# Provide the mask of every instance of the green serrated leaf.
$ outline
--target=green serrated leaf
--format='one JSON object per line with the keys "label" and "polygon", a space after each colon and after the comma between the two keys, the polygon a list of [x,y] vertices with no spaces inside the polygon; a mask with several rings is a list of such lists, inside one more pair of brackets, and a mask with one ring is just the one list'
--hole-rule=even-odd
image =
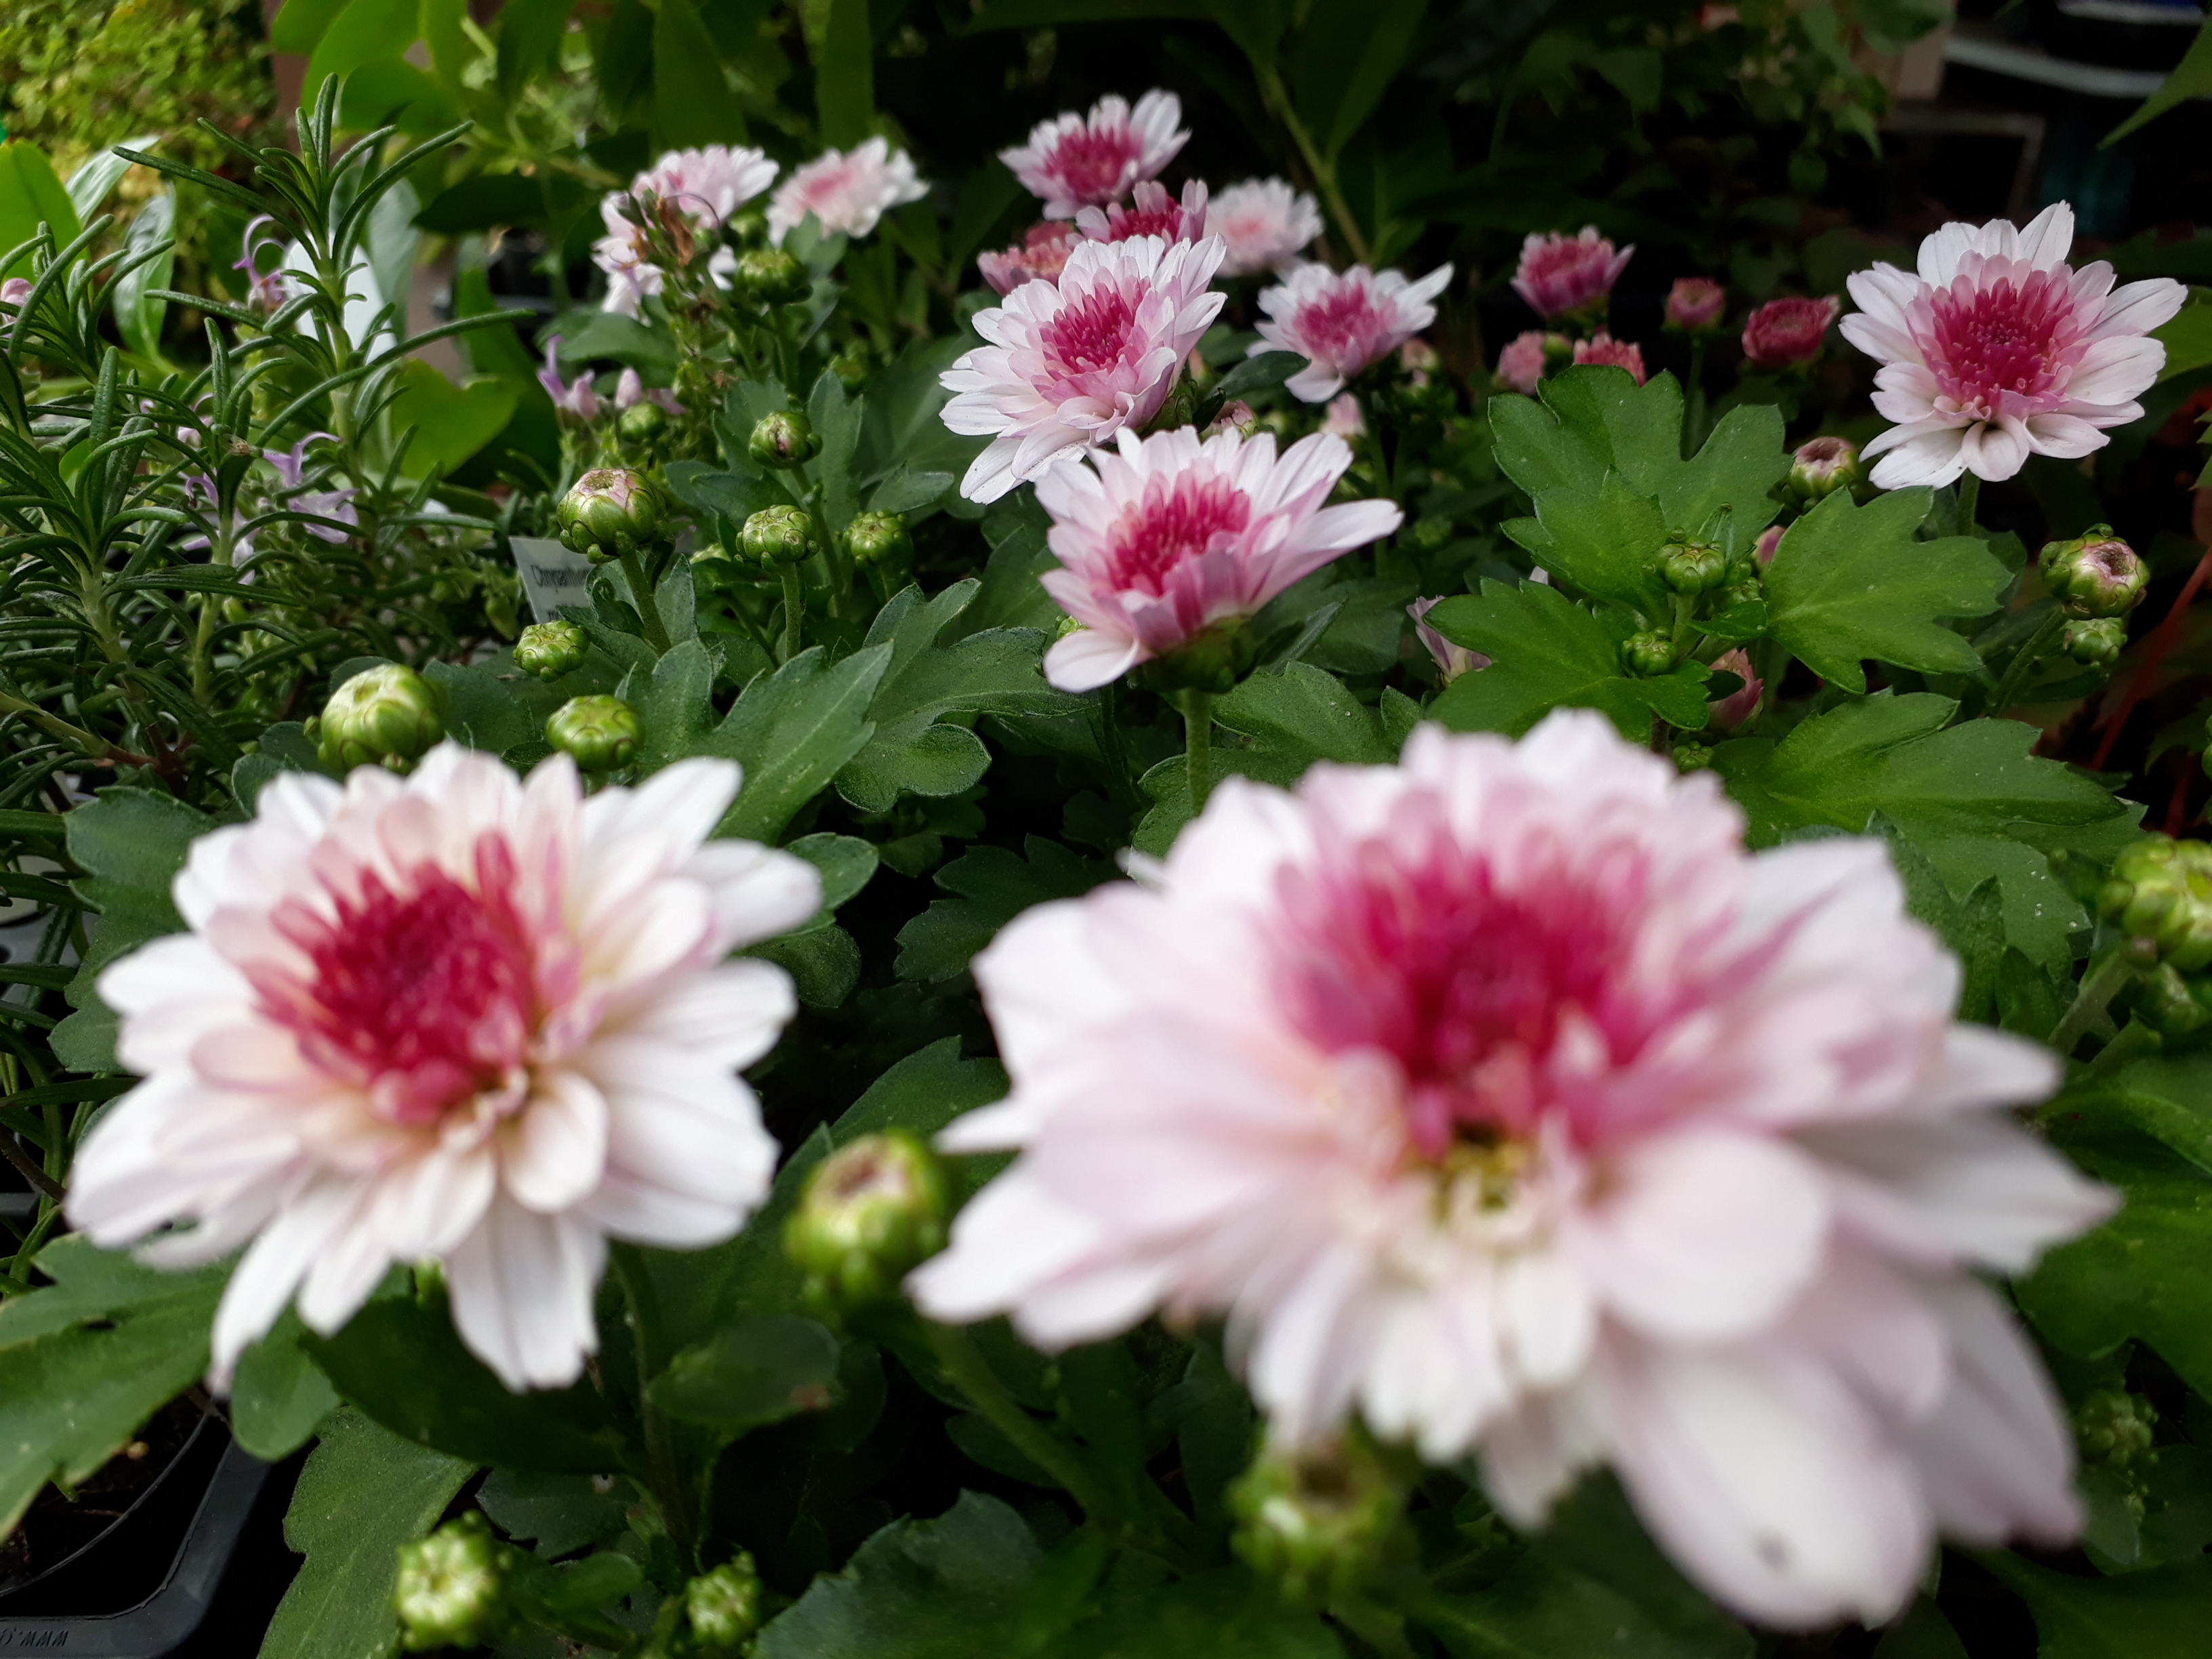
{"label": "green serrated leaf", "polygon": [[494,1472],[479,1490],[477,1501],[486,1515],[512,1539],[535,1545],[541,1556],[550,1560],[620,1534],[625,1528],[626,1483],[609,1483],[580,1474],[501,1469]]}
{"label": "green serrated leaf", "polygon": [[935,981],[957,976],[1006,922],[1031,905],[1051,899],[1079,896],[1115,875],[1111,865],[1081,857],[1059,843],[1033,835],[1025,839],[1025,856],[994,846],[978,846],[936,872],[936,883],[957,896],[937,901],[901,928],[895,971],[902,979]]}
{"label": "green serrated leaf", "polygon": [[792,1315],[771,1314],[745,1318],[677,1354],[647,1389],[651,1401],[673,1418],[714,1430],[728,1440],[799,1413],[824,1410],[835,1403],[840,1354],[836,1336],[816,1321]]}
{"label": "green serrated leaf", "polygon": [[778,964],[791,975],[799,1000],[808,1006],[827,1010],[842,1006],[857,986],[863,963],[858,943],[843,928],[832,925],[810,928],[753,946],[745,954]]}
{"label": "green serrated leaf", "polygon": [[831,665],[820,647],[811,648],[748,687],[712,738],[708,749],[738,761],[746,772],[744,784],[717,833],[773,842],[795,814],[866,747],[877,729],[866,712],[891,658],[890,647],[875,645]]}
{"label": "green serrated leaf", "polygon": [[383,1659],[398,1651],[399,1629],[392,1606],[399,1547],[427,1534],[474,1469],[473,1465],[399,1437],[355,1411],[342,1409],[330,1417],[301,1474],[285,1522],[285,1540],[305,1560],[276,1609],[259,1650],[259,1659]]}
{"label": "green serrated leaf", "polygon": [[445,662],[432,662],[422,672],[436,695],[447,737],[467,746],[496,755],[542,735],[541,729],[495,673],[486,668],[461,666]]}
{"label": "green serrated leaf", "polygon": [[2036,1565],[2013,1553],[1990,1552],[1979,1558],[1990,1571],[2026,1601],[2036,1621],[2039,1659],[2145,1659],[2145,1656],[2188,1653],[2202,1647],[2206,1630],[2212,1629],[2212,1560],[2204,1558],[2106,1579],[2079,1577]]}
{"label": "green serrated leaf", "polygon": [[1965,637],[1942,625],[1939,618],[1982,616],[1992,609],[2011,575],[1978,538],[1959,537],[1917,542],[1913,534],[1928,513],[1933,492],[1917,488],[1885,493],[1862,507],[1844,490],[1830,495],[1787,529],[1765,578],[1768,611],[1773,634],[1816,673],[1856,695],[1866,690],[1861,659],[1869,658],[1927,672],[1974,673],[1981,668],[1980,658]]}
{"label": "green serrated leaf", "polygon": [[8,1401],[8,1430],[0,1438],[0,1535],[11,1529],[33,1497],[50,1479],[78,1483],[106,1462],[160,1407],[199,1378],[208,1366],[210,1328],[228,1274],[228,1266],[172,1273],[143,1266],[126,1252],[101,1251],[81,1235],[50,1243],[37,1259],[40,1269],[54,1281],[52,1286],[0,1303],[0,1398]]}
{"label": "green serrated leaf", "polygon": [[288,1307],[270,1331],[246,1349],[238,1362],[230,1396],[232,1430],[241,1446],[267,1462],[279,1462],[313,1437],[319,1425],[339,1403],[335,1389],[301,1346],[305,1330],[295,1311]]}
{"label": "green serrated leaf", "polygon": [[1457,677],[1430,707],[1430,716],[1458,731],[1498,731],[1518,737],[1556,707],[1592,707],[1607,714],[1626,738],[1647,738],[1653,703],[1637,684],[1620,673],[1620,644],[1627,629],[1575,604],[1551,586],[1534,582],[1513,586],[1486,580],[1479,594],[1453,596],[1431,610],[1425,619],[1448,639],[1492,657],[1491,667]]}

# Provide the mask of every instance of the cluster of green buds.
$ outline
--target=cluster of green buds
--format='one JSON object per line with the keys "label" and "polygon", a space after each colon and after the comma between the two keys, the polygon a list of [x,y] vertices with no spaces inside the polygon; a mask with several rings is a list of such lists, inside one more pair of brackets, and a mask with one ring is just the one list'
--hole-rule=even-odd
{"label": "cluster of green buds", "polygon": [[1810,505],[1841,489],[1850,489],[1863,481],[1864,472],[1857,447],[1848,440],[1838,436],[1820,436],[1808,441],[1796,449],[1785,483],[1788,491],[1802,504]]}
{"label": "cluster of green buds", "polygon": [[498,1636],[507,1622],[507,1595],[514,1551],[494,1537],[482,1512],[472,1510],[417,1540],[400,1547],[393,1603],[400,1622],[402,1647],[410,1654],[447,1648],[475,1648]]}
{"label": "cluster of green buds", "polygon": [[1625,672],[1633,678],[1649,678],[1668,672],[1674,665],[1675,656],[1672,635],[1665,629],[1646,629],[1631,635],[1620,647],[1620,659]]}
{"label": "cluster of green buds", "polygon": [[2154,951],[2157,960],[2187,975],[2198,973],[2212,963],[2212,844],[2153,836],[2129,845],[2115,859],[2110,875],[2097,894],[2097,909],[2124,934]]}
{"label": "cluster of green buds", "polygon": [[688,1581],[683,1592],[684,1650],[700,1659],[737,1659],[763,1623],[763,1588],[751,1556],[741,1551],[732,1560]]}
{"label": "cluster of green buds", "polygon": [[1229,1505],[1236,1522],[1231,1547],[1255,1571],[1299,1602],[1319,1605],[1351,1592],[1387,1563],[1398,1537],[1405,1497],[1401,1485],[1364,1437],[1351,1431],[1331,1441],[1305,1447],[1267,1446],[1229,1490]]}
{"label": "cluster of green buds", "polygon": [[599,563],[633,555],[655,545],[663,537],[672,509],[663,490],[646,475],[621,468],[599,468],[585,473],[562,499],[555,511],[559,541],[570,550]]}
{"label": "cluster of green buds", "polygon": [[2061,629],[2061,647],[2076,662],[2089,667],[2108,668],[2116,663],[2126,643],[2125,623],[2118,617],[2069,620]]}
{"label": "cluster of green buds", "polygon": [[2105,1388],[2092,1391],[2075,1407],[2072,1414],[2077,1444],[2084,1462],[2123,1468],[2151,1456],[2158,1413],[2149,1401],[2120,1388]]}
{"label": "cluster of green buds", "polygon": [[543,681],[555,680],[580,666],[586,659],[588,641],[582,629],[572,621],[558,620],[532,624],[524,629],[512,653],[516,668]]}
{"label": "cluster of green buds", "polygon": [[2045,584],[2069,617],[2081,619],[2115,619],[2123,617],[2139,604],[2148,582],[2148,568],[2130,545],[2115,535],[2109,526],[2098,525],[2079,538],[2046,544],[2038,559]]}
{"label": "cluster of green buds", "polygon": [[902,517],[896,513],[872,511],[858,514],[842,533],[846,551],[857,566],[890,570],[902,569],[912,560],[913,541]]}
{"label": "cluster of green buds", "polygon": [[807,298],[811,291],[811,278],[805,266],[792,253],[776,247],[753,247],[738,255],[732,277],[732,286],[740,294],[765,307],[794,304]]}
{"label": "cluster of green buds", "polygon": [[1657,563],[1659,574],[1668,587],[1674,592],[1689,595],[1703,593],[1723,586],[1729,576],[1729,559],[1725,550],[1717,544],[1686,537],[1677,537],[1662,549]]}
{"label": "cluster of green buds", "polygon": [[804,410],[790,409],[766,414],[755,423],[748,439],[748,454],[756,464],[773,471],[796,468],[814,459],[821,452],[822,441]]}
{"label": "cluster of green buds", "polygon": [[820,550],[811,517],[795,505],[770,507],[748,516],[741,533],[741,544],[747,556],[764,566],[796,566]]}
{"label": "cluster of green buds", "polygon": [[370,763],[404,774],[444,737],[442,722],[434,690],[413,669],[388,662],[352,676],[331,695],[316,725],[319,758],[325,767],[346,770]]}
{"label": "cluster of green buds", "polygon": [[904,1129],[864,1135],[831,1154],[811,1173],[784,1234],[787,1253],[805,1275],[804,1292],[811,1306],[832,1313],[862,1308],[893,1297],[906,1273],[944,1247],[950,1206],[949,1185],[943,1164],[922,1139]]}
{"label": "cluster of green buds", "polygon": [[624,700],[610,695],[588,695],[570,699],[550,716],[545,726],[545,738],[554,748],[571,756],[584,771],[602,774],[627,765],[634,757],[640,735],[640,723],[635,709]]}

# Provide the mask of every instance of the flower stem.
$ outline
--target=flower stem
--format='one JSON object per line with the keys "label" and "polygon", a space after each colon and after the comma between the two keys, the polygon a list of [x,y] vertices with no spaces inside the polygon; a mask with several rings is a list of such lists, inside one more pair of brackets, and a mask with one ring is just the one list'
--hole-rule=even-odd
{"label": "flower stem", "polygon": [[2139,965],[2125,945],[2115,950],[2092,968],[2081,984],[2075,998],[2051,1034],[2049,1042],[2062,1058],[2069,1058],[2075,1047],[2117,994],[2135,977]]}
{"label": "flower stem", "polygon": [[1999,716],[2019,690],[2036,661],[2064,625],[2064,612],[2056,606],[2027,641],[2015,653],[1985,705],[1984,713],[1990,716]]}
{"label": "flower stem", "polygon": [[1978,507],[1982,480],[1978,474],[1968,471],[1960,480],[1957,506],[1957,519],[1960,534],[1977,534]]}
{"label": "flower stem", "polygon": [[628,581],[640,618],[644,637],[658,653],[665,654],[672,647],[655,602],[653,584],[647,577],[639,554],[635,550],[621,554],[619,562]]}
{"label": "flower stem", "polygon": [[1367,264],[1370,258],[1370,249],[1341,193],[1334,166],[1323,157],[1310,134],[1296,112],[1278,70],[1272,64],[1252,60],[1264,103],[1287,131],[1312,175],[1318,191],[1358,263]]}
{"label": "flower stem", "polygon": [[1212,693],[1194,690],[1185,693],[1183,702],[1187,735],[1187,775],[1190,814],[1194,820],[1203,811],[1212,782],[1211,746],[1212,696]]}
{"label": "flower stem", "polygon": [[974,1407],[1027,1459],[1066,1489],[1090,1517],[1106,1520],[1115,1512],[1105,1492],[1079,1455],[1043,1426],[1016,1400],[988,1364],[964,1328],[925,1321],[933,1352],[948,1376]]}
{"label": "flower stem", "polygon": [[787,562],[779,566],[786,614],[780,661],[787,662],[796,656],[801,648],[805,601],[798,567]]}
{"label": "flower stem", "polygon": [[1708,340],[1702,332],[1692,338],[1682,450],[1685,459],[1696,457],[1705,439],[1708,400],[1705,386],[1705,368]]}
{"label": "flower stem", "polygon": [[696,1568],[698,1498],[684,1472],[668,1419],[650,1398],[649,1386],[665,1366],[666,1357],[661,1352],[657,1295],[638,1247],[617,1242],[610,1246],[610,1262],[627,1302],[636,1365],[639,1412],[652,1487],[671,1538],[685,1564]]}

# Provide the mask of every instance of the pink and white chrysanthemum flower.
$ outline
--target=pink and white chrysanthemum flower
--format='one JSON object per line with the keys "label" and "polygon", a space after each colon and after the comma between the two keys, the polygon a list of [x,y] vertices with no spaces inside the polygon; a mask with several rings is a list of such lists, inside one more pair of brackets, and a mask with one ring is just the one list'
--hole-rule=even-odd
{"label": "pink and white chrysanthemum flower", "polygon": [[1028,228],[1021,245],[996,252],[986,252],[976,256],[979,272],[995,292],[1005,296],[1030,280],[1041,280],[1056,283],[1074,248],[1085,240],[1071,221],[1046,221]]}
{"label": "pink and white chrysanthemum flower", "polygon": [[597,1344],[592,1302],[609,1237],[692,1249],[732,1237],[768,1192],[777,1151],[737,1069],[765,1054],[796,1006],[783,969],[728,952],[797,927],[818,904],[818,877],[801,860],[745,842],[708,839],[738,788],[735,765],[702,757],[586,799],[568,757],[549,758],[524,781],[495,758],[445,744],[404,781],[366,766],[345,783],[289,772],[266,787],[254,820],[200,837],[173,890],[190,931],[150,943],[105,970],[98,989],[123,1018],[118,1054],[143,1079],[90,1133],[72,1170],[68,1218],[106,1248],[187,1221],[144,1252],[164,1267],[210,1262],[252,1240],[230,1279],[213,1328],[211,1377],[224,1387],[240,1354],[295,1300],[307,1327],[328,1334],[344,1325],[395,1261],[441,1261],[456,1327],[469,1347],[514,1389],[572,1382]]}
{"label": "pink and white chrysanthemum flower", "polygon": [[1155,88],[1140,98],[1133,110],[1120,94],[1108,94],[1095,104],[1086,117],[1068,111],[1035,126],[1026,144],[1000,152],[1000,157],[1025,187],[1042,200],[1047,218],[1072,218],[1082,206],[1102,206],[1126,197],[1138,182],[1155,178],[1188,141],[1189,131],[1180,127],[1181,105],[1176,94]]}
{"label": "pink and white chrysanthemum flower", "polygon": [[954,1321],[1008,1312],[1028,1339],[1053,1349],[1111,1335],[1151,1314],[1227,1316],[1231,1347],[1277,1435],[1320,1437],[1352,1415],[1439,1462],[1474,1451],[1507,1518],[1532,1526],[1585,1467],[1611,1462],[1653,1534],[1705,1589],[1744,1615],[1784,1628],[1890,1617],[1910,1599],[1936,1532],[1985,1545],[2017,1533],[2055,1545],[2078,1528],[2070,1433],[2032,1349],[1973,1270],[2023,1271],[2043,1248],[2094,1224],[2112,1202],[2003,1110],[2045,1096],[2059,1074],[2048,1051],[1991,1028],[1954,1023],[1960,969],[1905,908],[1883,842],[1851,836],[1747,853],[1741,817],[1709,773],[1683,777],[1589,711],[1558,712],[1520,742],[1419,729],[1396,768],[1314,767],[1293,795],[1234,778],[1142,879],[1024,912],[974,965],[1014,1091],[945,1132],[949,1149],[1021,1152],[958,1216],[950,1249],[908,1280],[926,1311]]}
{"label": "pink and white chrysanthemum flower", "polygon": [[788,234],[812,213],[826,234],[862,237],[872,233],[884,211],[924,198],[929,187],[918,179],[912,158],[904,151],[890,152],[887,141],[878,136],[844,153],[833,149],[796,170],[775,191],[766,216],[770,240],[779,248]]}
{"label": "pink and white chrysanthemum flower", "polygon": [[945,424],[955,433],[994,438],[963,477],[960,493],[971,501],[993,501],[1050,466],[1149,421],[1164,402],[1185,356],[1197,346],[1225,300],[1206,288],[1223,255],[1218,238],[1176,245],[1146,236],[1125,242],[1084,242],[1071,252],[1056,283],[1034,280],[1012,292],[1004,306],[979,312],[973,326],[988,344],[966,353],[939,380],[954,395],[941,410]]}
{"label": "pink and white chrysanthemum flower", "polygon": [[1257,325],[1260,338],[1249,348],[1251,356],[1286,349],[1308,358],[1309,366],[1286,381],[1287,389],[1306,403],[1328,403],[1363,368],[1389,355],[1436,320],[1433,300],[1449,284],[1454,269],[1449,263],[1413,283],[1395,269],[1376,274],[1360,265],[1340,274],[1320,264],[1304,264],[1292,270],[1280,284],[1262,291],[1259,302],[1267,317]]}
{"label": "pink and white chrysanthemum flower", "polygon": [[1619,250],[1591,225],[1572,237],[1558,232],[1527,235],[1511,287],[1544,319],[1595,312],[1604,303],[1636,251],[1633,245]]}
{"label": "pink and white chrysanthemum flower", "polygon": [[1884,364],[1876,375],[1875,409],[1895,424],[1864,447],[1865,457],[1882,456],[1869,476],[1882,489],[1950,483],[1968,471],[1990,482],[2014,477],[2030,453],[2079,459],[2109,442],[2102,429],[2142,417],[2136,398],[2154,383],[2166,359],[2163,343],[2147,336],[2179,311],[2188,290],[2166,277],[2113,287],[2114,269],[2101,259],[2076,271],[2066,262],[2075,229],[2071,208],[2063,202],[2046,209],[2022,229],[2000,220],[1981,227],[1950,222],[1922,241],[1916,274],[1882,263],[1848,278],[1848,289],[1860,309],[1840,323],[1844,338]]}
{"label": "pink and white chrysanthemum flower", "polygon": [[1210,230],[1224,238],[1228,251],[1220,274],[1224,276],[1237,276],[1284,270],[1297,263],[1299,254],[1325,228],[1315,198],[1278,178],[1249,179],[1227,188],[1214,198],[1209,218]]}
{"label": "pink and white chrysanthemum flower", "polygon": [[648,259],[644,230],[635,217],[643,199],[673,209],[698,229],[715,229],[726,223],[742,205],[759,196],[774,183],[778,167],[757,149],[712,146],[664,153],[653,167],[635,175],[629,190],[604,195],[599,206],[606,234],[593,243],[592,259],[609,279],[602,309],[635,317],[639,314],[642,298],[660,294],[665,273]]}
{"label": "pink and white chrysanthemum flower", "polygon": [[1132,206],[1112,204],[1105,208],[1086,207],[1077,212],[1076,223],[1084,238],[1101,241],[1121,241],[1141,236],[1158,236],[1170,242],[1195,242],[1209,234],[1208,191],[1203,180],[1187,180],[1179,200],[1156,180],[1143,180],[1133,188]]}
{"label": "pink and white chrysanthemum flower", "polygon": [[1403,516],[1395,503],[1382,500],[1324,506],[1352,455],[1342,440],[1323,433],[1308,436],[1278,456],[1273,433],[1247,439],[1231,430],[1203,441],[1188,426],[1141,439],[1124,428],[1117,449],[1054,467],[1036,481],[1037,500],[1054,521],[1047,542],[1061,565],[1040,578],[1052,597],[1081,627],[1056,641],[1044,658],[1047,679],[1059,690],[1081,693],[1108,684],[1137,665],[1173,651],[1211,624],[1254,614],[1271,599],[1340,555],[1395,532]]}

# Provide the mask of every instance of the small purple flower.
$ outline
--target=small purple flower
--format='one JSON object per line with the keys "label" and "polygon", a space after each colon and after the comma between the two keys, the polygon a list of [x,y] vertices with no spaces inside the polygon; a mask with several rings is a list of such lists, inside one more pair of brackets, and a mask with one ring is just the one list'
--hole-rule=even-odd
{"label": "small purple flower", "polygon": [[625,410],[649,399],[670,415],[682,415],[687,411],[669,388],[645,388],[639,373],[634,368],[624,368],[619,376],[614,398],[615,407],[619,410]]}
{"label": "small purple flower", "polygon": [[586,424],[597,419],[601,411],[600,402],[586,371],[573,386],[561,379],[556,355],[562,338],[558,336],[550,336],[546,342],[544,364],[537,377],[559,411]]}
{"label": "small purple flower", "polygon": [[[283,240],[280,236],[257,240],[257,233],[261,227],[276,223],[271,215],[260,215],[249,222],[242,238],[242,257],[231,269],[246,271],[249,284],[248,304],[269,314],[281,308],[288,297],[288,287],[282,266]],[[258,253],[264,248],[275,248],[276,263],[264,274],[258,266]]]}
{"label": "small purple flower", "polygon": [[1441,601],[1442,596],[1419,598],[1406,608],[1415,623],[1418,639],[1431,657],[1446,684],[1464,673],[1488,668],[1492,661],[1487,656],[1448,640],[1425,620],[1426,612]]}

